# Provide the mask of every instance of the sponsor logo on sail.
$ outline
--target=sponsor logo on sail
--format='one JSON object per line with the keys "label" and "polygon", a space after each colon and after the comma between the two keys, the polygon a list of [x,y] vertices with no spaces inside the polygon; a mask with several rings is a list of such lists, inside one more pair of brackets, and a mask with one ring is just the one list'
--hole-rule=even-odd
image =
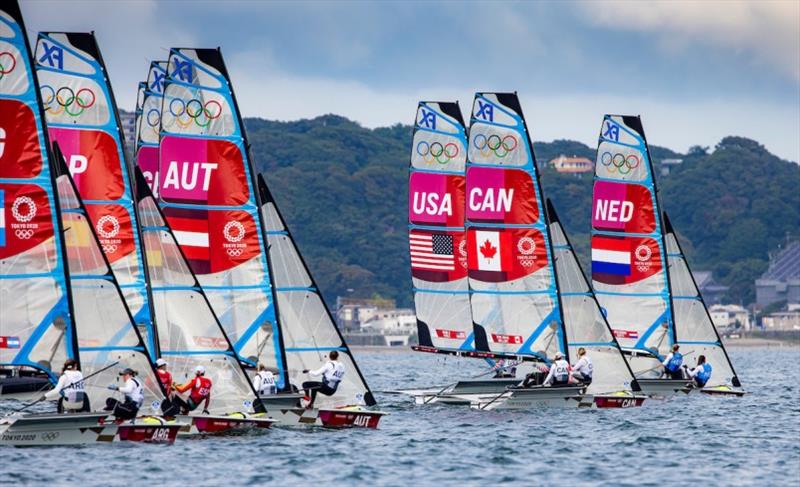
{"label": "sponsor logo on sail", "polygon": [[14,233],[17,238],[24,240],[30,239],[38,228],[38,224],[31,222],[36,215],[37,211],[37,206],[33,199],[27,196],[18,196],[14,201],[11,209],[12,215],[16,222],[11,222],[11,228],[14,229]]}
{"label": "sponsor logo on sail", "polygon": [[492,333],[492,341],[495,343],[506,344],[510,344],[521,345],[523,342],[523,337],[519,335],[502,334],[498,334]]}
{"label": "sponsor logo on sail", "polygon": [[619,135],[620,127],[610,119],[605,119],[602,132],[602,137],[609,140],[615,141],[619,141]]}
{"label": "sponsor logo on sail", "polygon": [[56,45],[52,45],[45,41],[41,41],[41,45],[43,54],[37,61],[41,64],[47,63],[51,67],[59,70],[63,70],[63,48]]}
{"label": "sponsor logo on sail", "polygon": [[490,122],[494,121],[494,106],[495,105],[477,98],[476,103],[475,117]]}
{"label": "sponsor logo on sail", "polygon": [[109,215],[103,215],[97,222],[95,228],[101,242],[102,249],[105,254],[114,254],[118,249],[119,244],[121,244],[121,239],[116,238],[120,231],[121,227],[119,221],[115,216]]}
{"label": "sponsor logo on sail", "polygon": [[428,110],[423,107],[420,107],[420,117],[418,122],[418,126],[426,128],[433,130],[436,130],[436,115],[434,111]]}
{"label": "sponsor logo on sail", "polygon": [[615,337],[619,338],[632,339],[638,339],[639,335],[638,331],[632,330],[612,329],[613,333]]}
{"label": "sponsor logo on sail", "polygon": [[462,340],[466,338],[466,332],[462,331],[443,329],[436,329],[436,334],[438,338],[449,339],[455,339]]}
{"label": "sponsor logo on sail", "polygon": [[223,236],[227,242],[223,244],[227,254],[231,257],[240,257],[246,247],[246,243],[241,243],[246,233],[244,225],[237,221],[228,221],[223,228]]}

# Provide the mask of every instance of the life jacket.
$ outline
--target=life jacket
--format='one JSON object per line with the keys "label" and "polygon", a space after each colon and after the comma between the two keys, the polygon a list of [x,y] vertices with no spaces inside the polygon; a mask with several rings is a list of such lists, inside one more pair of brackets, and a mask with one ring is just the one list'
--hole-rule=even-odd
{"label": "life jacket", "polygon": [[144,400],[144,396],[143,387],[137,378],[131,377],[126,385],[127,387],[130,382],[133,382],[133,390],[130,392],[124,394],[126,400],[135,403],[140,408]]}
{"label": "life jacket", "polygon": [[84,404],[85,390],[85,385],[82,373],[76,370],[68,370],[63,373],[67,381],[67,385],[59,392],[63,398],[62,405],[63,409],[76,410],[82,409]]}
{"label": "life jacket", "polygon": [[202,401],[209,396],[212,386],[211,380],[203,376],[197,376],[193,381],[192,388],[190,393],[190,397],[196,405]]}
{"label": "life jacket", "polygon": [[698,382],[699,382],[704,386],[711,377],[712,369],[711,364],[705,363],[701,365],[702,370],[698,372],[695,376]]}
{"label": "life jacket", "polygon": [[339,384],[343,378],[345,373],[345,368],[343,364],[337,361],[331,361],[327,364],[332,365],[332,369],[326,370],[323,375],[323,383],[331,389],[336,390]]}
{"label": "life jacket", "polygon": [[157,373],[159,380],[169,395],[171,387],[173,380],[170,372],[166,370],[157,369]]}
{"label": "life jacket", "polygon": [[666,370],[670,372],[677,372],[680,368],[682,364],[683,360],[682,354],[679,352],[673,352],[671,359],[668,362],[665,367]]}
{"label": "life jacket", "polygon": [[266,371],[262,371],[258,373],[259,382],[258,380],[258,386],[256,388],[256,392],[260,395],[269,395],[276,394],[277,390],[276,384],[274,376],[271,372]]}
{"label": "life jacket", "polygon": [[552,367],[554,368],[553,381],[555,383],[567,383],[569,380],[569,365],[567,361],[562,359],[559,359],[553,363]]}

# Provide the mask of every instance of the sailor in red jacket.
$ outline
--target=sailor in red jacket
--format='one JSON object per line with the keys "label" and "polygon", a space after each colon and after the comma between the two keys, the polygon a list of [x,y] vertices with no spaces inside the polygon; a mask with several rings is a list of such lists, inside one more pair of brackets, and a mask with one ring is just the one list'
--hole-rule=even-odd
{"label": "sailor in red jacket", "polygon": [[203,412],[203,414],[209,414],[208,408],[211,397],[212,381],[204,376],[206,370],[202,365],[198,365],[195,370],[195,378],[183,385],[173,385],[173,387],[178,393],[182,393],[191,390],[188,400],[184,400],[181,396],[175,394],[173,401],[180,405],[182,414],[188,414],[189,411],[193,411],[203,402],[205,402]]}
{"label": "sailor in red jacket", "polygon": [[159,358],[156,362],[156,369],[158,378],[164,389],[167,393],[167,398],[171,398],[173,394],[173,380],[171,374],[167,369],[167,362],[163,358]]}

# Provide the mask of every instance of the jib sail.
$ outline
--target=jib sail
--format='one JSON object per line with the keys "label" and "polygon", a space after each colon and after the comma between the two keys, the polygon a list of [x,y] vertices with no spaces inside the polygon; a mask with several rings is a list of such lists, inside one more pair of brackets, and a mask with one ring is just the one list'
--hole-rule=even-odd
{"label": "jib sail", "polygon": [[152,359],[156,356],[156,347],[138,231],[129,167],[125,160],[122,129],[108,75],[97,43],[92,33],[40,33],[36,49],[36,67],[49,135],[52,141],[58,142],[101,244],[136,322],[142,328]]}
{"label": "jib sail", "polygon": [[410,262],[413,284],[419,343],[420,347],[442,350],[474,350],[474,339],[467,278],[467,240],[464,226],[465,192],[466,188],[465,171],[467,140],[465,127],[459,104],[451,102],[420,102],[416,114],[410,165],[408,210]]}
{"label": "jib sail", "polygon": [[339,407],[353,405],[376,405],[375,400],[349,348],[328,309],[316,284],[263,178],[259,175],[258,186],[263,204],[262,212],[266,227],[267,241],[273,274],[275,295],[278,301],[279,318],[284,342],[289,378],[297,387],[301,386],[302,371],[318,369],[326,364],[328,353],[335,350],[339,353],[339,360],[346,367],[346,373],[334,396],[320,395],[316,403],[318,407]]}
{"label": "jib sail", "polygon": [[557,283],[548,233],[546,213],[532,146],[523,114],[516,93],[477,93],[474,100],[470,128],[466,180],[467,255],[472,315],[475,323],[475,349],[501,356],[509,355],[549,361],[558,350],[567,353]]}
{"label": "jib sail", "polygon": [[114,395],[105,388],[118,380],[118,372],[124,368],[131,368],[138,372],[138,377],[144,389],[144,405],[151,413],[160,414],[160,406],[166,394],[159,381],[136,323],[126,303],[121,287],[112,271],[107,257],[101,248],[102,244],[90,220],[87,208],[82,201],[71,178],[60,150],[56,148],[54,152],[56,181],[60,214],[64,232],[64,243],[67,253],[70,289],[73,304],[77,355],[84,376],[91,376],[85,383],[92,410],[101,410],[105,405],[105,399]]}
{"label": "jib sail", "polygon": [[243,126],[220,50],[214,49],[172,49],[169,59],[167,79],[162,107],[159,170],[159,202],[170,226],[240,358],[251,366],[260,362],[279,370],[279,388],[286,387],[285,359],[281,355],[281,339],[272,292],[256,185]]}
{"label": "jib sail", "polygon": [[48,136],[44,129],[40,98],[25,28],[18,5],[14,0],[0,4],[0,300],[2,307],[0,314],[0,366],[28,366],[47,373],[55,379],[67,357],[74,357],[71,315],[66,280],[65,257],[53,181],[49,165]]}

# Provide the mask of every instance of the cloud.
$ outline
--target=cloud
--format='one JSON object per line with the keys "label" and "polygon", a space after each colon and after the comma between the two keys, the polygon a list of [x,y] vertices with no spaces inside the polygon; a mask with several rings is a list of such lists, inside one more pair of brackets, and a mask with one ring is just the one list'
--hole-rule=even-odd
{"label": "cloud", "polygon": [[748,54],[756,64],[767,63],[795,81],[800,81],[800,2],[795,0],[725,1],[653,1],[643,2],[612,0],[600,0],[579,4],[584,17],[589,23],[614,30],[652,32],[659,36],[660,44],[666,51],[677,51],[683,53],[696,47],[693,42],[698,41]]}

